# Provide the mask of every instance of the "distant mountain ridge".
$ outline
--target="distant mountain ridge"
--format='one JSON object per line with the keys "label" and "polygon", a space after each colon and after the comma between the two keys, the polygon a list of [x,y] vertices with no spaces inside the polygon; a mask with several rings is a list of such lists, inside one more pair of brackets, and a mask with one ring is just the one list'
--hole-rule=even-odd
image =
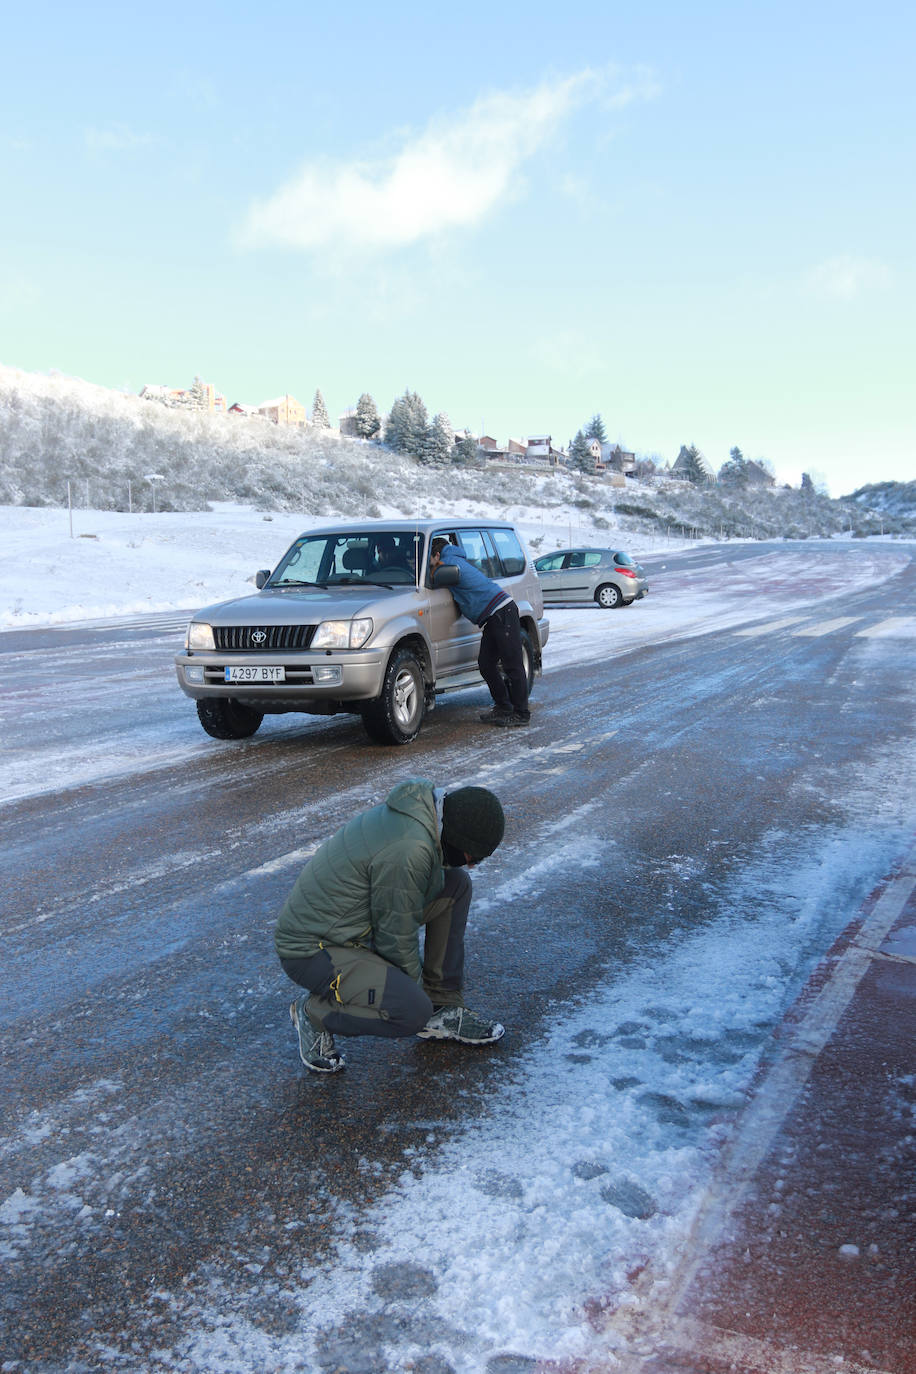
{"label": "distant mountain ridge", "polygon": [[916,480],[907,482],[892,481],[866,485],[858,489],[845,499],[856,502],[873,511],[877,511],[904,520],[916,518]]}
{"label": "distant mountain ridge", "polygon": [[605,479],[568,471],[492,470],[485,467],[425,466],[382,445],[340,436],[334,431],[289,429],[256,419],[169,408],[72,378],[36,375],[0,365],[0,504],[34,506],[75,504],[100,509],[204,510],[210,501],[231,500],[261,509],[298,511],[307,516],[365,516],[435,514],[437,500],[466,505],[469,513],[498,510],[515,519],[521,510],[550,511],[555,521],[573,517],[579,527],[591,526],[595,542],[611,542],[610,532],[667,531],[686,537],[801,538],[833,535],[916,534],[916,483],[880,483],[837,501],[811,490],[781,487],[738,491],[657,476],[616,487]]}

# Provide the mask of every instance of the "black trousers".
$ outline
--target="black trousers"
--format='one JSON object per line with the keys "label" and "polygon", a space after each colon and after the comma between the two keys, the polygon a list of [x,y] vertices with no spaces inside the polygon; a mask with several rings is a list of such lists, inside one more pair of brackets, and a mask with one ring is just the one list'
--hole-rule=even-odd
{"label": "black trousers", "polygon": [[527,676],[523,657],[521,631],[518,608],[514,601],[496,611],[484,622],[478,660],[479,671],[487,684],[496,706],[525,716],[529,714]]}

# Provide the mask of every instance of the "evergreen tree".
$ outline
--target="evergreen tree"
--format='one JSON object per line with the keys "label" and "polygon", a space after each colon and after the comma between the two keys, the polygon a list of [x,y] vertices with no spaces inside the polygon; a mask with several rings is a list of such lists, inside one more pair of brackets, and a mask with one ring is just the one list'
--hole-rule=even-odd
{"label": "evergreen tree", "polygon": [[476,464],[478,458],[477,441],[466,428],[461,437],[456,439],[451,456],[452,461],[455,465],[465,467]]}
{"label": "evergreen tree", "polygon": [[694,443],[689,446],[682,445],[672,470],[682,475],[697,486],[710,485],[715,483],[715,476],[704,456]]}
{"label": "evergreen tree", "polygon": [[829,494],[828,484],[823,474],[813,471],[802,474],[801,483],[801,493],[806,499],[823,498],[828,498]]}
{"label": "evergreen tree", "polygon": [[195,376],[193,383],[186,396],[186,403],[190,408],[202,410],[209,410],[209,400],[206,388],[204,384],[199,376]]}
{"label": "evergreen tree", "polygon": [[419,395],[406,391],[393,404],[385,426],[385,442],[396,451],[411,455],[419,459],[424,458],[427,440],[428,414],[426,407]]}
{"label": "evergreen tree", "polygon": [[324,399],[320,390],[316,389],[312,405],[311,418],[312,425],[318,428],[329,429],[331,425]]}
{"label": "evergreen tree", "polygon": [[595,470],[594,458],[590,450],[588,438],[580,428],[570,445],[569,450],[570,465],[576,470],[593,474]]}
{"label": "evergreen tree", "polygon": [[454,445],[454,431],[448,418],[444,413],[439,413],[434,418],[425,437],[424,453],[425,461],[435,464],[444,465],[450,460]]}
{"label": "evergreen tree", "polygon": [[360,438],[373,439],[378,435],[381,429],[381,420],[372,397],[367,393],[363,393],[358,400],[355,413],[355,429]]}
{"label": "evergreen tree", "polygon": [[596,413],[588,423],[583,432],[586,439],[596,439],[603,444],[607,442],[607,436],[605,426],[600,413]]}
{"label": "evergreen tree", "polygon": [[425,458],[428,444],[429,420],[427,408],[418,393],[410,393],[408,400],[408,421],[407,452],[419,459]]}
{"label": "evergreen tree", "polygon": [[721,467],[718,474],[718,480],[724,485],[734,488],[746,486],[748,478],[747,467],[747,461],[739,447],[735,446],[729,451],[729,459]]}
{"label": "evergreen tree", "polygon": [[396,398],[386,419],[384,431],[384,440],[389,447],[398,452],[406,452],[406,438],[408,431],[409,417],[407,399],[407,392],[404,396]]}

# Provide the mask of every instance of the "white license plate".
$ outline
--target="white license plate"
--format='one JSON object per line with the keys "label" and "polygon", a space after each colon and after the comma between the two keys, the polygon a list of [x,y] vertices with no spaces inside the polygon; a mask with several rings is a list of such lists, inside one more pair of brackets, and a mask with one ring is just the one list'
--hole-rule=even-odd
{"label": "white license plate", "polygon": [[235,665],[224,668],[226,683],[272,683],[285,681],[285,670],[283,666],[273,666],[265,665],[251,666]]}

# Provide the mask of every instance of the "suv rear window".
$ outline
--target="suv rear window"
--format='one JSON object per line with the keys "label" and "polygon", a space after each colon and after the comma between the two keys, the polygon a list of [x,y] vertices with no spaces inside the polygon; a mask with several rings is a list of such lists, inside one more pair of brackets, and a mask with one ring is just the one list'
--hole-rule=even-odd
{"label": "suv rear window", "polygon": [[523,573],[526,565],[526,556],[514,531],[510,529],[500,528],[494,528],[489,531],[502,567],[502,575],[507,577],[518,576]]}
{"label": "suv rear window", "polygon": [[453,542],[460,544],[470,563],[490,578],[521,576],[526,566],[526,556],[517,536],[512,529],[501,527],[486,527],[475,530],[463,529],[457,532],[440,531]]}
{"label": "suv rear window", "polygon": [[496,567],[492,548],[486,539],[483,531],[477,530],[461,530],[459,536],[461,543],[470,563],[481,571],[488,577],[492,578],[501,575]]}

